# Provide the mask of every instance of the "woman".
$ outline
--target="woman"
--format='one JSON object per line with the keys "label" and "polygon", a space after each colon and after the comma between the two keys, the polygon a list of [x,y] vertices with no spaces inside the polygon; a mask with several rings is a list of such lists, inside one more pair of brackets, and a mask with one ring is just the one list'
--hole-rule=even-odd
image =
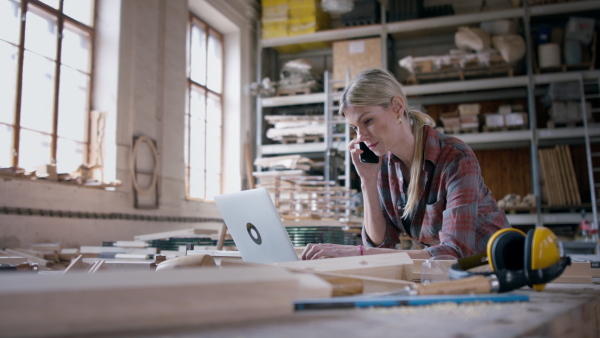
{"label": "woman", "polygon": [[[439,133],[432,118],[421,112],[409,110],[401,85],[390,72],[380,69],[369,69],[358,75],[343,93],[339,111],[350,127],[356,131],[357,138],[349,143],[352,160],[360,177],[364,203],[363,245],[353,246],[330,244],[309,244],[303,252],[302,259],[310,259],[398,252],[395,248],[399,241],[399,235],[408,236],[424,250],[410,250],[406,251],[413,260],[448,254],[460,258],[485,252],[488,238],[501,228],[510,227],[504,212],[498,206],[484,182],[477,159],[471,149],[459,139]],[[359,149],[359,142],[364,142],[381,160],[380,164],[362,163],[358,158],[363,151]]]}

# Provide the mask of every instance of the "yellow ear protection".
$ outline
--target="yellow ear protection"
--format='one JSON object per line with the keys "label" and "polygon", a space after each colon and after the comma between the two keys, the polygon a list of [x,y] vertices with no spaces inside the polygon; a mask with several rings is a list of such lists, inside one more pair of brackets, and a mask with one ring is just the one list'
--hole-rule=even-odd
{"label": "yellow ear protection", "polygon": [[[561,257],[559,245],[553,232],[545,227],[538,227],[528,231],[527,235],[518,229],[510,228],[502,229],[493,234],[488,241],[486,253],[461,259],[451,267],[449,275],[450,279],[458,279],[476,275],[485,275],[492,281],[493,291],[498,292],[510,291],[526,285],[532,287],[537,291],[543,291],[547,283],[560,276],[565,269],[572,262],[568,256]],[[493,272],[470,272],[466,270],[479,266],[485,265],[488,262]]]}

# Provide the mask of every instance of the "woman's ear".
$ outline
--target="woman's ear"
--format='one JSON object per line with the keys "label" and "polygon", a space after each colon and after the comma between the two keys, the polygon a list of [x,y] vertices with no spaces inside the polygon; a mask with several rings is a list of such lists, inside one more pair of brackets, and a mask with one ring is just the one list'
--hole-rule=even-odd
{"label": "woman's ear", "polygon": [[403,114],[405,109],[404,108],[404,101],[402,97],[400,96],[395,96],[392,98],[391,105],[391,106],[394,112],[400,115],[399,116],[400,118]]}

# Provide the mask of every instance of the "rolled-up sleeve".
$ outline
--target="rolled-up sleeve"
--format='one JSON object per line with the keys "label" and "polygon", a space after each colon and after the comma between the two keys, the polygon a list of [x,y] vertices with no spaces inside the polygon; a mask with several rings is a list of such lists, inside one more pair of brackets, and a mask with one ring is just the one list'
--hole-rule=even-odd
{"label": "rolled-up sleeve", "polygon": [[[466,257],[481,251],[481,244],[477,237],[478,219],[480,193],[484,185],[477,159],[473,156],[464,156],[454,160],[451,164],[447,166],[443,174],[446,178],[441,181],[445,184],[446,195],[445,199],[446,203],[445,209],[442,213],[442,223],[438,234],[440,243],[426,248],[433,256],[449,254],[458,257]],[[423,227],[436,227],[436,224],[423,224]]]}

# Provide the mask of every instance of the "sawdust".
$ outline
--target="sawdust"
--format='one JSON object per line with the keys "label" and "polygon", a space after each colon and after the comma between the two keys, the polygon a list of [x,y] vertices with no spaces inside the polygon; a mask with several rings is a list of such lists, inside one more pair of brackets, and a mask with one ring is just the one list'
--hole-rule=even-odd
{"label": "sawdust", "polygon": [[443,303],[419,306],[378,307],[372,307],[367,309],[368,311],[372,311],[382,315],[401,315],[405,316],[416,315],[421,315],[425,312],[428,314],[434,314],[438,316],[451,316],[454,318],[459,318],[464,321],[471,320],[475,318],[481,318],[490,313],[498,313],[509,307],[522,307],[527,305],[520,303],[512,303],[502,304],[491,302],[474,302],[469,304]]}

